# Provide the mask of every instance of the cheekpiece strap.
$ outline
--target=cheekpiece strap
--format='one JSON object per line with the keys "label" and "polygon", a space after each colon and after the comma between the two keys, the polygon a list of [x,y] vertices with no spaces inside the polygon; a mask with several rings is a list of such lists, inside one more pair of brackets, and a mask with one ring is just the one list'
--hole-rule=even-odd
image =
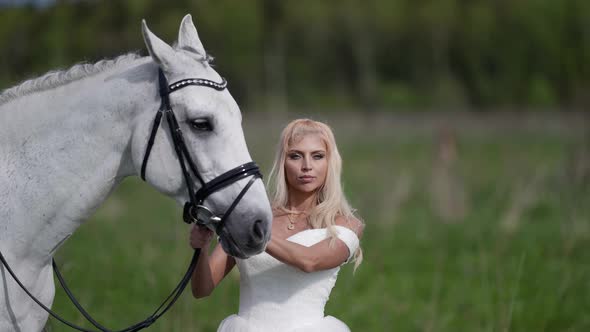
{"label": "cheekpiece strap", "polygon": [[[169,97],[170,93],[190,85],[209,87],[219,91],[224,90],[227,86],[227,82],[223,77],[221,83],[216,82],[206,79],[200,78],[184,79],[168,85],[168,81],[162,69],[158,67],[158,74],[159,92],[161,99],[161,104],[153,124],[152,128],[144,156],[141,171],[141,177],[145,182],[145,176],[147,164],[155,138],[157,132],[160,124],[161,118],[163,113],[168,113],[172,111],[171,109]],[[192,160],[187,152],[187,157],[192,168]],[[199,174],[194,170],[196,175],[202,183],[204,183]]]}
{"label": "cheekpiece strap", "polygon": [[159,92],[162,99],[166,98],[167,100],[167,97],[170,92],[168,82],[161,68],[159,68],[158,70],[159,88]]}

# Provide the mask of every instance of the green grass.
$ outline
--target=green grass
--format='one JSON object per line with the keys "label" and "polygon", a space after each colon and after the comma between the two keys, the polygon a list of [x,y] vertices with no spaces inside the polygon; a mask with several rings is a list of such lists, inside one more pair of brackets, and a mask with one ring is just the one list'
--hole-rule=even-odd
{"label": "green grass", "polygon": [[[363,240],[364,262],[354,275],[350,265],[343,267],[325,312],[344,321],[356,331],[590,331],[590,192],[588,178],[575,178],[572,156],[583,148],[580,132],[532,131],[514,133],[498,130],[476,135],[464,130],[457,130],[457,158],[447,172],[440,175],[435,136],[429,130],[413,135],[406,135],[413,129],[385,123],[375,130],[368,121],[349,116],[324,119],[334,126],[344,160],[344,185],[350,200],[367,223]],[[179,207],[137,179],[127,179],[87,223],[83,225],[59,251],[56,257],[74,293],[98,321],[111,328],[122,328],[147,316],[177,283],[190,259],[191,251],[188,245],[188,227],[181,220]],[[195,301],[187,291],[168,313],[148,331],[215,331],[222,318],[238,311],[238,272],[223,281],[210,298]],[[245,130],[251,153],[267,175],[280,126],[276,122],[245,115]],[[451,218],[444,217],[433,203],[433,184],[436,176],[446,176],[452,185],[448,197],[464,192],[463,213]],[[76,323],[87,326],[69,303],[62,290],[58,290],[53,308]],[[69,331],[52,319],[49,324],[50,331]]]}

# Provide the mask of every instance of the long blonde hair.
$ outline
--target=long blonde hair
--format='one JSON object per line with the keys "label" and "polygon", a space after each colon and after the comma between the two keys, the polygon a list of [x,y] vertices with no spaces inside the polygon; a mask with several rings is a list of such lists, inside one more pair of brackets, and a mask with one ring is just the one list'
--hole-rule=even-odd
{"label": "long blonde hair", "polygon": [[[307,135],[317,135],[325,144],[328,163],[327,175],[324,184],[317,190],[315,204],[309,213],[308,219],[312,228],[326,228],[333,242],[336,238],[337,232],[335,228],[335,218],[342,215],[346,220],[357,219],[362,222],[355,214],[355,210],[350,206],[343,192],[341,182],[342,162],[331,127],[326,124],[308,119],[298,119],[292,121],[283,129],[277,149],[273,165],[270,174],[267,187],[271,189],[271,203],[273,208],[289,212],[288,203],[289,205],[288,188],[284,165],[289,147]],[[354,254],[355,269],[359,266],[362,260],[362,252],[360,245]]]}

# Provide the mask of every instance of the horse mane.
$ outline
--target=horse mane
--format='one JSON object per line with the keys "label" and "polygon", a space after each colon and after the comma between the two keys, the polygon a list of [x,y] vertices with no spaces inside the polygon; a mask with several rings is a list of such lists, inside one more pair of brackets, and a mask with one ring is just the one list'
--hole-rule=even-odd
{"label": "horse mane", "polygon": [[[51,71],[40,77],[27,80],[16,86],[5,90],[0,93],[0,105],[7,103],[7,102],[32,93],[51,89],[91,76],[95,75],[106,70],[111,69],[120,65],[128,64],[142,57],[139,53],[135,52],[124,54],[112,59],[103,59],[93,64],[89,63],[79,63],[66,70],[57,70]],[[172,47],[178,50],[182,50],[187,52],[199,62],[213,66],[214,57],[209,54],[202,55],[190,48],[179,48],[176,44]]]}
{"label": "horse mane", "polygon": [[59,70],[51,71],[40,77],[27,80],[16,86],[5,90],[0,95],[0,105],[25,95],[37,92],[48,90],[54,88],[91,76],[120,65],[127,64],[141,57],[138,53],[132,52],[117,57],[113,59],[103,59],[93,64],[89,63],[79,63],[66,70]]}

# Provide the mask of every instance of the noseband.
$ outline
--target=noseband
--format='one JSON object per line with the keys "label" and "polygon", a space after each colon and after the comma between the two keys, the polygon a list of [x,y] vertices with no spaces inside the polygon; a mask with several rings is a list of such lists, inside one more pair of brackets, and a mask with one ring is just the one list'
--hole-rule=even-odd
{"label": "noseband", "polygon": [[[188,86],[199,86],[208,87],[222,92],[228,86],[224,78],[221,83],[199,78],[193,79],[185,79],[169,84],[162,70],[159,68],[159,92],[161,99],[161,104],[154,120],[151,132],[146,149],[141,169],[141,177],[145,182],[145,175],[148,161],[162,117],[166,116],[170,132],[187,188],[190,201],[184,204],[183,218],[186,223],[195,223],[205,226],[219,234],[228,217],[257,178],[263,178],[258,166],[255,162],[249,162],[238,166],[222,174],[208,182],[204,181],[197,168],[191,156],[184,140],[183,135],[170,104],[169,94]],[[202,204],[212,194],[236,182],[249,176],[253,176],[223,215],[217,215]],[[197,191],[194,190],[194,182],[191,176],[191,172],[201,185]],[[190,167],[190,173],[187,168],[186,163]]]}

